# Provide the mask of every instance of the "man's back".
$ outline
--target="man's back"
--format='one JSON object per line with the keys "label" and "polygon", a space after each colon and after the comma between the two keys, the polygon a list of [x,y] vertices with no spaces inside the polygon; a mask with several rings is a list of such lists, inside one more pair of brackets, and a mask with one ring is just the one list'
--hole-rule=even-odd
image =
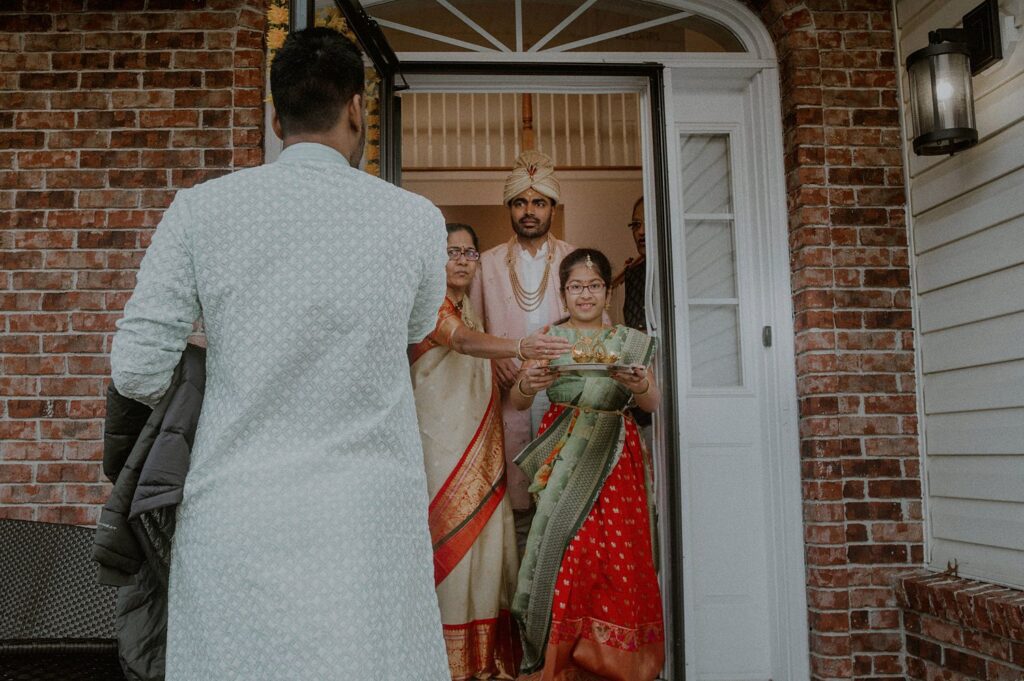
{"label": "man's back", "polygon": [[[208,341],[207,390],[175,538],[170,595],[168,678],[241,678],[397,678],[413,667],[432,679],[446,667],[437,638],[425,481],[405,349],[431,331],[444,288],[444,222],[438,210],[423,200],[347,166],[341,155],[321,145],[299,144],[288,147],[276,163],[224,177],[179,194],[153,242],[112,354],[115,380],[145,397],[154,344],[163,344],[169,356],[189,314],[189,297],[200,303]],[[267,630],[311,638],[303,660],[281,660],[273,642],[266,640]],[[368,651],[368,655],[339,654],[341,642]],[[397,634],[404,646],[378,651]]]}

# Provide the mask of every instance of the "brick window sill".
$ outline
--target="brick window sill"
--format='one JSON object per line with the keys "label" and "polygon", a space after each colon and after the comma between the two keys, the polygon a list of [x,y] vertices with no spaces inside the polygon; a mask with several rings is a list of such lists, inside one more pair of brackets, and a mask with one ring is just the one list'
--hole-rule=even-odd
{"label": "brick window sill", "polygon": [[920,572],[896,579],[896,594],[903,612],[910,678],[934,678],[939,670],[947,670],[942,678],[1015,680],[1024,678],[1024,591],[983,582],[929,572]]}

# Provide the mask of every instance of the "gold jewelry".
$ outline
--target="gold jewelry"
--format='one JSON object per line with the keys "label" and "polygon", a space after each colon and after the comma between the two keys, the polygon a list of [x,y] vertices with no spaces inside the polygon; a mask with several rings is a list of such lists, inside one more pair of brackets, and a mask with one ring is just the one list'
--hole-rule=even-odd
{"label": "gold jewelry", "polygon": [[634,397],[638,397],[646,395],[650,392],[651,386],[650,379],[645,377],[645,381],[647,382],[647,386],[645,390],[641,392],[634,392],[633,395]]}
{"label": "gold jewelry", "polygon": [[528,398],[532,398],[536,396],[537,392],[531,393],[527,393],[522,387],[521,383],[523,379],[521,378],[516,381],[514,386],[517,391],[524,397]]}
{"label": "gold jewelry", "polygon": [[[589,336],[582,330],[570,324],[569,326],[581,335],[571,348],[572,359],[577,363],[594,363],[612,364],[620,358],[616,352],[608,350],[603,341],[594,336]],[[601,330],[596,331],[598,335]]]}
{"label": "gold jewelry", "polygon": [[526,361],[527,358],[523,355],[522,350],[522,343],[524,339],[520,337],[517,343],[516,353],[517,357],[521,361]]}
{"label": "gold jewelry", "polygon": [[523,311],[528,312],[537,310],[543,302],[547,289],[551,267],[554,257],[554,249],[550,242],[550,236],[546,242],[548,250],[545,260],[545,269],[537,289],[533,291],[526,291],[519,279],[516,267],[516,238],[512,237],[508,244],[506,262],[508,268],[510,281],[516,302]]}
{"label": "gold jewelry", "polygon": [[594,270],[594,264],[591,258],[591,254],[587,254],[586,259],[586,264],[585,262],[586,267],[590,270]]}

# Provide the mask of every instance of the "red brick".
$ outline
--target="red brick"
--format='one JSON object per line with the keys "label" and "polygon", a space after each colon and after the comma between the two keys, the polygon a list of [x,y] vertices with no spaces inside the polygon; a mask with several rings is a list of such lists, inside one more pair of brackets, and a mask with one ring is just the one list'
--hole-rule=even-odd
{"label": "red brick", "polygon": [[75,126],[75,112],[61,111],[18,111],[15,116],[15,127],[22,129],[67,129]]}
{"label": "red brick", "polygon": [[81,88],[86,89],[139,89],[141,72],[137,72],[117,70],[110,71],[100,71],[82,72],[81,77]]}
{"label": "red brick", "polygon": [[0,518],[16,520],[33,520],[35,517],[35,511],[37,507],[33,506],[11,505],[2,505],[0,508]]}
{"label": "red brick", "polygon": [[63,458],[67,460],[86,461],[101,461],[103,456],[103,442],[98,441],[68,441],[63,444]]}
{"label": "red brick", "polygon": [[986,664],[984,659],[978,656],[965,652],[950,648],[943,648],[943,666],[950,669],[961,672],[969,677],[980,678],[986,678]]}
{"label": "red brick", "polygon": [[[79,332],[100,331],[106,331],[113,332],[116,330],[115,323],[122,315],[118,312],[113,313],[76,313],[72,314],[72,329]],[[81,373],[76,371],[72,371],[69,366],[69,373]]]}
{"label": "red brick", "polygon": [[58,420],[43,420],[39,421],[40,438],[48,440],[98,440],[102,435],[102,423],[94,420],[79,420],[62,419]]}
{"label": "red brick", "polygon": [[22,335],[4,334],[0,336],[0,353],[7,354],[31,354],[39,352],[40,337],[36,335]]}
{"label": "red brick", "polygon": [[68,90],[77,88],[79,84],[79,73],[54,72],[42,73],[27,72],[20,74],[18,81],[18,87],[23,90]]}
{"label": "red brick", "polygon": [[[142,152],[141,165],[145,168],[181,168],[194,167],[200,164],[200,157],[204,158],[215,151],[211,150],[201,151],[197,149],[175,150],[146,150]],[[220,152],[230,156],[230,151]]]}
{"label": "red brick", "polygon": [[39,506],[37,520],[44,522],[90,526],[95,526],[99,516],[99,507],[95,505],[88,506],[76,505]]}
{"label": "red brick", "polygon": [[78,463],[61,463],[39,464],[36,469],[36,482],[43,483],[68,482],[99,482],[101,470],[94,464],[76,462]]}
{"label": "red brick", "polygon": [[66,498],[69,503],[91,504],[98,505],[106,502],[110,494],[110,484],[97,484],[93,485],[85,484],[68,484],[64,486]]}
{"label": "red brick", "polygon": [[146,50],[173,49],[200,49],[206,47],[205,33],[198,31],[191,32],[181,31],[173,31],[171,32],[157,32],[147,33],[145,37],[145,46]]}
{"label": "red brick", "polygon": [[51,188],[100,188],[105,186],[107,182],[107,174],[103,171],[85,171],[65,170],[63,171],[51,171],[46,173],[46,187]]}
{"label": "red brick", "polygon": [[0,148],[7,149],[33,149],[42,148],[45,141],[45,137],[44,133],[36,131],[30,131],[8,132],[0,131]]}
{"label": "red brick", "polygon": [[874,564],[885,563],[907,563],[908,556],[906,547],[902,545],[895,545],[873,544],[871,545],[853,545],[848,547],[847,552],[850,563]]}
{"label": "red brick", "polygon": [[95,92],[78,91],[74,92],[57,92],[50,95],[50,104],[53,109],[108,109],[110,106],[110,94],[103,92]]}
{"label": "red brick", "polygon": [[172,89],[198,88],[203,86],[203,72],[199,71],[148,71],[143,73],[143,87],[147,89],[161,88]]}
{"label": "red brick", "polygon": [[145,90],[141,91],[116,91],[110,94],[113,106],[118,109],[129,108],[137,109],[154,108],[165,108],[175,104],[175,92],[168,90]]}
{"label": "red brick", "polygon": [[104,347],[103,336],[95,334],[62,334],[60,335],[47,335],[43,337],[43,348],[45,352],[58,353],[95,353],[102,352]]}
{"label": "red brick", "polygon": [[916,480],[872,480],[868,482],[868,492],[871,497],[876,498],[920,498],[921,494],[920,482]]}
{"label": "red brick", "polygon": [[[100,69],[109,69],[111,61],[110,54],[105,52],[82,52],[72,53],[56,53],[52,55],[52,68],[56,71],[82,71]],[[83,77],[88,74],[83,74],[82,84],[83,88],[91,87]]]}
{"label": "red brick", "polygon": [[33,466],[24,464],[0,463],[0,484],[19,483],[28,483],[32,482],[33,472]]}
{"label": "red brick", "polygon": [[46,253],[44,267],[51,269],[100,269],[105,267],[105,259],[103,253],[90,251],[75,250],[71,251],[50,251]]}
{"label": "red brick", "polygon": [[134,170],[111,170],[109,173],[109,183],[111,188],[131,188],[154,187],[166,187],[168,180],[166,171],[160,170],[146,170],[136,169]]}
{"label": "red brick", "polygon": [[849,502],[845,504],[847,518],[854,520],[902,520],[903,513],[900,503],[896,502],[880,502],[871,501],[867,502]]}
{"label": "red brick", "polygon": [[2,359],[3,372],[8,375],[47,375],[60,374],[65,371],[64,361],[62,357],[49,355],[36,356],[24,355],[14,355]]}
{"label": "red brick", "polygon": [[[109,358],[105,355],[98,356],[71,356],[67,358],[68,372],[71,375],[92,375],[105,377],[110,374],[110,365]],[[111,323],[108,328],[112,332],[114,329]]]}
{"label": "red brick", "polygon": [[[68,414],[70,418],[80,419],[97,418],[104,418],[106,413],[106,403],[105,399],[77,399],[68,401]],[[108,368],[107,373],[109,373],[109,361]]]}
{"label": "red brick", "polygon": [[[10,461],[46,461],[59,460],[63,455],[63,447],[62,443],[40,442],[36,441],[28,442],[9,442],[0,442],[0,459]],[[0,422],[0,429],[2,429],[2,422]]]}
{"label": "red brick", "polygon": [[47,143],[49,147],[63,149],[104,148],[110,145],[110,133],[102,130],[77,130],[75,131],[67,131],[51,132],[47,134]]}
{"label": "red brick", "polygon": [[95,32],[88,32],[84,34],[83,46],[87,50],[108,50],[106,51],[118,50],[141,49],[143,45],[143,35],[139,33]]}
{"label": "red brick", "polygon": [[92,190],[79,192],[78,203],[79,208],[95,208],[99,209],[122,208],[136,208],[139,202],[139,195],[132,191],[112,189],[113,190]]}
{"label": "red brick", "polygon": [[47,377],[40,379],[39,395],[64,397],[79,396],[100,396],[104,387],[102,380],[94,378]]}
{"label": "red brick", "polygon": [[53,503],[62,501],[64,496],[64,487],[60,485],[43,485],[14,484],[10,485],[0,485],[0,504],[24,504],[28,503],[37,504]]}

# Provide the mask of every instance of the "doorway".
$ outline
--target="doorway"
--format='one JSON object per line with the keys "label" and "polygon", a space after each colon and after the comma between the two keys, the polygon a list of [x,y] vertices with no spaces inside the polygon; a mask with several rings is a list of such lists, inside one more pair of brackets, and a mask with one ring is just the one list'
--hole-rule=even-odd
{"label": "doorway", "polygon": [[[453,184],[466,169],[423,170],[410,160],[418,151],[403,144],[402,120],[427,99],[538,95],[564,95],[561,105],[607,95],[636,97],[640,162],[634,171],[647,204],[647,326],[660,343],[657,367],[666,398],[655,420],[655,460],[667,650],[664,679],[759,680],[809,677],[792,321],[777,66],[771,41],[759,20],[738,2],[609,0],[364,0],[365,12],[350,0],[322,0],[340,5],[368,50],[394,59],[382,67],[380,153],[384,176],[430,195],[429,182]],[[452,210],[478,210],[485,200],[466,197],[440,200]],[[573,205],[567,204],[562,226],[571,241]],[[468,145],[462,153],[482,153],[478,145]],[[404,88],[402,96],[391,96],[395,84]],[[499,192],[490,205],[500,207]]]}

